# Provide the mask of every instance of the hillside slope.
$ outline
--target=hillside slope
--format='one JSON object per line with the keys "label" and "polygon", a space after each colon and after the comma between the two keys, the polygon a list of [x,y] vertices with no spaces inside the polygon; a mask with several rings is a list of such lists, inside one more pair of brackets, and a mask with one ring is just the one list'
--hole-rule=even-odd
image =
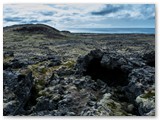
{"label": "hillside slope", "polygon": [[18,32],[24,34],[42,34],[46,36],[46,37],[53,38],[58,37],[62,37],[65,35],[63,34],[58,30],[54,28],[47,25],[41,24],[23,24],[21,25],[15,25],[7,27],[4,27],[4,32]]}

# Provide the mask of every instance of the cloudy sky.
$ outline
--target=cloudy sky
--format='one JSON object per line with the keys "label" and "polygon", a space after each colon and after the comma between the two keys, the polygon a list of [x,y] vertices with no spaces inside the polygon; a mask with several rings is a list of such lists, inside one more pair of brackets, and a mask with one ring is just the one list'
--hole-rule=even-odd
{"label": "cloudy sky", "polygon": [[32,23],[34,24],[39,23],[43,23],[59,29],[76,28],[154,28],[155,22],[155,5],[151,4],[5,4],[3,10],[3,24],[4,26],[8,26],[16,24],[25,24]]}

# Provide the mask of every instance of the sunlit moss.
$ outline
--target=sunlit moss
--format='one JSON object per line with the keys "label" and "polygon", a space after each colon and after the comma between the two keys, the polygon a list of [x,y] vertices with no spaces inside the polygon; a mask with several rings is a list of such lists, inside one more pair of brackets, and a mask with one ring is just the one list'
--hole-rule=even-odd
{"label": "sunlit moss", "polygon": [[149,92],[142,95],[141,97],[147,99],[147,98],[151,98],[151,97],[155,96],[155,92],[153,92],[149,91]]}
{"label": "sunlit moss", "polygon": [[111,102],[107,103],[107,106],[113,109],[116,109],[117,108],[115,103],[114,102]]}
{"label": "sunlit moss", "polygon": [[68,61],[63,64],[65,67],[69,68],[73,68],[75,64],[75,61],[71,60],[72,61]]}

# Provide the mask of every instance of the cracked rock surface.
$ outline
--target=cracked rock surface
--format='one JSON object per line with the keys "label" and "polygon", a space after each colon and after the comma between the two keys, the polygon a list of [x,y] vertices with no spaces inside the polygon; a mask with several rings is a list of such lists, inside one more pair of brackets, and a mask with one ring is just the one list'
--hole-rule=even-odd
{"label": "cracked rock surface", "polygon": [[82,34],[76,34],[65,31],[60,31],[45,25],[39,24],[37,25],[22,25],[12,26],[4,28],[3,63],[3,115],[6,116],[155,116],[155,50],[154,35],[134,34]]}

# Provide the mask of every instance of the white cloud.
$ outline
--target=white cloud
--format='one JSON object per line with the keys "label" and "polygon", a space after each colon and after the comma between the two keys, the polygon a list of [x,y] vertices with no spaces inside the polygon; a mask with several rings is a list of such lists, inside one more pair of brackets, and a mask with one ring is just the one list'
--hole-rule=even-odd
{"label": "white cloud", "polygon": [[[100,26],[98,27],[109,26],[113,26],[112,21],[107,21],[107,19],[117,19],[117,23],[119,18],[120,19],[142,19],[153,18],[155,15],[154,6],[146,5],[122,5],[114,4],[116,5],[111,5],[107,8],[105,4],[5,4],[4,7],[4,26],[13,25],[13,24],[34,23],[44,23],[52,26],[58,28],[77,27],[95,27]],[[102,13],[101,11],[105,12],[105,10],[109,9],[109,10],[108,14],[104,13],[102,14],[104,15],[98,15],[98,13]],[[96,15],[91,14],[94,12],[98,12],[97,13]],[[111,9],[115,9],[116,11],[115,12]],[[20,17],[16,20],[13,20],[17,18],[18,17]]]}

